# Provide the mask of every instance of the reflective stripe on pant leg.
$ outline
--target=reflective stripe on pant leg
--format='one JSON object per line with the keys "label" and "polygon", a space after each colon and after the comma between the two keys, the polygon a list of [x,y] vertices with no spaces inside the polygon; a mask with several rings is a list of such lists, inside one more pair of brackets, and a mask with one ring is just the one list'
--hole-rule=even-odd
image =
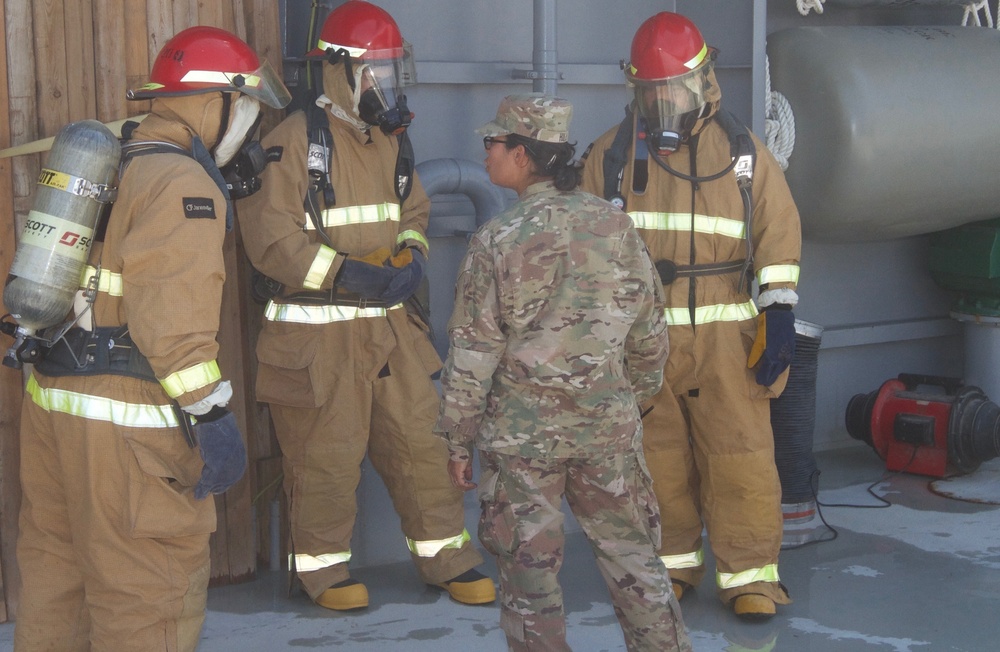
{"label": "reflective stripe on pant leg", "polygon": [[369,444],[369,459],[386,486],[412,554],[412,560],[422,580],[430,584],[444,583],[482,563],[482,556],[470,542],[465,530],[464,493],[452,486],[446,472],[448,452],[443,440],[432,432],[440,400],[430,376],[433,370],[421,355],[421,347],[430,345],[427,335],[404,311],[391,311],[387,321],[397,344],[388,357],[389,374],[373,381],[372,423]]}
{"label": "reflective stripe on pant leg", "polygon": [[756,582],[776,582],[780,581],[777,564],[770,564],[763,567],[751,569],[736,573],[723,573],[717,571],[716,576],[717,585],[721,589],[728,589],[735,588]]}
{"label": "reflective stripe on pant leg", "polygon": [[675,555],[661,555],[660,558],[668,570],[700,567],[704,565],[704,550],[701,548],[695,552]]}
{"label": "reflective stripe on pant leg", "polygon": [[471,540],[471,536],[465,528],[462,533],[454,537],[437,540],[416,541],[406,537],[407,546],[412,553],[420,557],[434,557],[441,551],[447,549],[460,549],[463,545]]}
{"label": "reflective stripe on pant leg", "polygon": [[340,553],[331,553],[318,555],[298,554],[289,554],[289,563],[291,568],[295,568],[299,572],[309,572],[328,568],[340,563],[346,563],[350,561],[351,557],[351,551]]}

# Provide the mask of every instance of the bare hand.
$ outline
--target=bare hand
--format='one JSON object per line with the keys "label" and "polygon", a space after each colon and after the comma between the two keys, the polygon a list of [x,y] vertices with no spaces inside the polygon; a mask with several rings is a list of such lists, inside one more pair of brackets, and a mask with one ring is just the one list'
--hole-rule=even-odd
{"label": "bare hand", "polygon": [[449,460],[448,465],[448,472],[453,486],[462,490],[466,491],[477,488],[477,484],[472,482],[473,470],[470,461],[459,461]]}

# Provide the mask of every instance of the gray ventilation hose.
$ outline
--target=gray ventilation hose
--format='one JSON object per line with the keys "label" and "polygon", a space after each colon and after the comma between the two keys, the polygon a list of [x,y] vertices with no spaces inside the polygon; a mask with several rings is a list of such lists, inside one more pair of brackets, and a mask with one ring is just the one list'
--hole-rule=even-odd
{"label": "gray ventilation hose", "polygon": [[475,209],[476,226],[480,226],[506,208],[506,204],[502,190],[491,182],[485,168],[480,164],[465,160],[448,158],[423,161],[416,166],[416,170],[428,196],[432,197],[437,194],[464,194],[471,200]]}

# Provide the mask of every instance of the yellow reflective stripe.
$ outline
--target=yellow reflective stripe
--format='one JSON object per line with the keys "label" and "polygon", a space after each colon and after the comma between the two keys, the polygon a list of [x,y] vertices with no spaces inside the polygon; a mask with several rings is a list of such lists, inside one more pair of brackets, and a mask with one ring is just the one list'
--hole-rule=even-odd
{"label": "yellow reflective stripe", "polygon": [[261,80],[260,76],[238,72],[228,72],[208,70],[189,70],[181,79],[182,82],[218,83],[218,84],[233,85],[234,79],[238,76],[242,76],[243,80],[243,84],[251,88],[256,88],[260,86]]}
{"label": "yellow reflective stripe", "polygon": [[[370,205],[327,208],[321,212],[323,227],[332,227],[391,221],[400,221],[400,208],[398,204],[384,203]],[[314,230],[315,226],[307,214],[305,225],[306,230]]]}
{"label": "yellow reflective stripe", "polygon": [[317,45],[318,49],[325,51],[331,48],[340,50],[342,48],[348,51],[349,55],[353,58],[360,58],[368,50],[363,48],[358,48],[350,46],[343,46],[335,44],[319,39]]}
{"label": "yellow reflective stripe", "polygon": [[351,558],[351,552],[348,551],[340,553],[328,553],[315,556],[303,554],[289,554],[289,561],[290,567],[294,567],[297,571],[304,572],[320,570],[326,568],[342,563],[347,563]]}
{"label": "yellow reflective stripe", "polygon": [[25,388],[34,403],[46,411],[62,413],[88,419],[109,422],[119,426],[138,428],[175,428],[179,425],[171,405],[136,404],[108,398],[58,389],[40,387],[32,373]]}
{"label": "yellow reflective stripe", "polygon": [[778,582],[780,578],[778,574],[777,564],[770,564],[760,568],[751,569],[737,573],[722,573],[717,571],[716,576],[717,586],[721,589],[725,589],[734,588],[747,585],[756,582]]}
{"label": "yellow reflective stripe", "polygon": [[365,318],[384,317],[388,310],[403,308],[403,304],[398,304],[387,309],[379,307],[369,307],[361,308],[348,306],[326,305],[315,306],[311,305],[278,304],[271,301],[266,305],[264,315],[269,321],[314,324],[323,324]]}
{"label": "yellow reflective stripe", "polygon": [[184,394],[204,387],[221,379],[221,372],[215,359],[211,361],[200,363],[172,374],[159,382],[170,398],[175,398]]}
{"label": "yellow reflective stripe", "polygon": [[[754,318],[759,313],[753,301],[740,304],[717,304],[697,307],[695,311],[695,325],[703,324],[720,321],[740,321]],[[691,325],[689,308],[665,308],[665,315],[668,325],[672,326]]]}
{"label": "yellow reflective stripe", "polygon": [[[688,232],[692,230],[692,215],[688,213],[673,213],[633,211],[629,213],[636,228],[641,229],[665,231],[679,231]],[[701,234],[716,235],[741,239],[745,238],[745,225],[743,221],[717,216],[711,216],[696,214],[693,218],[694,231]]]}
{"label": "yellow reflective stripe", "polygon": [[406,240],[415,240],[423,245],[428,252],[429,250],[429,243],[422,233],[414,230],[407,230],[400,233],[397,237],[396,244],[400,244]]}
{"label": "yellow reflective stripe", "polygon": [[321,245],[319,250],[311,265],[303,283],[303,287],[312,290],[320,289],[337,254],[335,250],[325,245]]}
{"label": "yellow reflective stripe", "polygon": [[406,539],[409,550],[414,554],[418,556],[427,558],[436,556],[441,550],[448,549],[459,549],[471,539],[467,529],[463,529],[463,531],[460,535],[440,540],[431,540],[417,541],[407,538]]}
{"label": "yellow reflective stripe", "polygon": [[799,265],[772,265],[761,268],[757,273],[758,281],[760,285],[771,283],[781,282],[794,283],[798,283],[800,271]]}
{"label": "yellow reflective stripe", "polygon": [[687,69],[692,70],[698,66],[705,58],[708,52],[707,44],[703,43],[702,49],[691,59],[683,64]]}
{"label": "yellow reflective stripe", "polygon": [[668,569],[673,569],[694,568],[701,567],[704,563],[704,553],[702,548],[694,552],[675,555],[665,555],[660,557],[661,560]]}
{"label": "yellow reflective stripe", "polygon": [[[123,296],[123,287],[122,276],[117,273],[113,273],[103,268],[100,272],[97,285],[97,290],[113,296],[119,297]],[[99,273],[95,267],[86,265],[81,274],[80,288],[89,288],[90,279]]]}

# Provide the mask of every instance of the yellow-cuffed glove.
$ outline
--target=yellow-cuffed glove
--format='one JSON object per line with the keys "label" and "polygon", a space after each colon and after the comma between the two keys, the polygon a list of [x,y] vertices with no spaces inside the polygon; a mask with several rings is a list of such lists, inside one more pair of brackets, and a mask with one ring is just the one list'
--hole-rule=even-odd
{"label": "yellow-cuffed glove", "polygon": [[794,324],[795,318],[790,306],[786,304],[773,304],[763,309],[758,316],[757,333],[748,358],[748,368],[757,367],[756,382],[763,386],[770,386],[791,363],[795,353],[795,331]]}

